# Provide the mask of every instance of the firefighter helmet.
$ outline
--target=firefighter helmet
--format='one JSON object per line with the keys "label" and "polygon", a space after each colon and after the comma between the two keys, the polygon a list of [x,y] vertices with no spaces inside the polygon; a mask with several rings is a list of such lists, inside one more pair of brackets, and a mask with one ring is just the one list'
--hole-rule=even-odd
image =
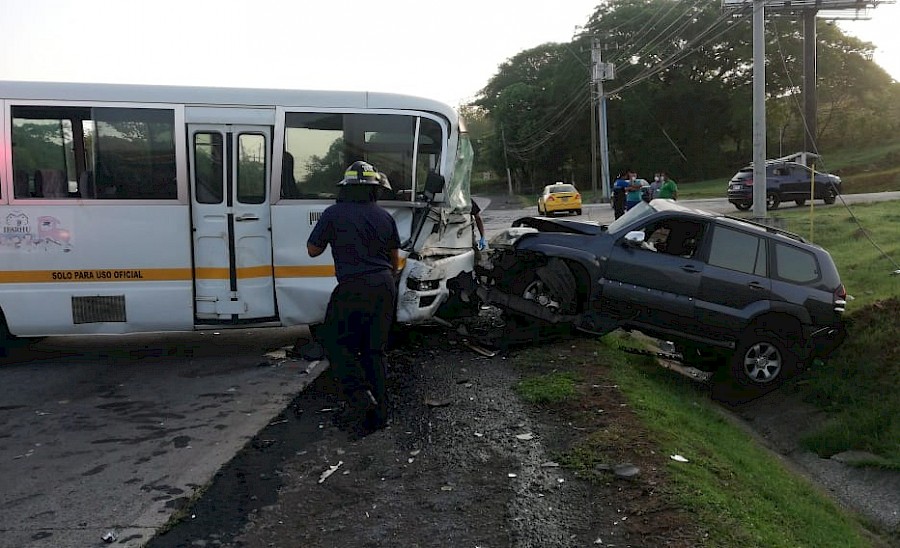
{"label": "firefighter helmet", "polygon": [[344,179],[337,183],[341,186],[350,185],[372,185],[374,186],[381,185],[379,174],[371,164],[363,161],[356,161],[347,168],[344,175]]}

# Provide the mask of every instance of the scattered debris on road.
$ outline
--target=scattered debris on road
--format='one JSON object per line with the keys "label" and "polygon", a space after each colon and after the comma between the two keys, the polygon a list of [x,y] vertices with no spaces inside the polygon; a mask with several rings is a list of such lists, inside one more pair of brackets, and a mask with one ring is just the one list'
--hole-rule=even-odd
{"label": "scattered debris on road", "polygon": [[339,461],[336,465],[332,465],[326,470],[322,473],[318,481],[319,484],[322,484],[326,480],[336,471],[343,465],[343,461]]}

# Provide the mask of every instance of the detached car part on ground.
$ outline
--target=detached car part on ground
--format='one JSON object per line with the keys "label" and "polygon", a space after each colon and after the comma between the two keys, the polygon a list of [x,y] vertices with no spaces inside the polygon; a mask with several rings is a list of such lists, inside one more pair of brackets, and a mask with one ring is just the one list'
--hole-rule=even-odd
{"label": "detached car part on ground", "polygon": [[845,335],[843,317],[846,293],[829,253],[792,233],[739,219],[688,208],[673,201],[660,199],[638,205],[610,225],[525,216],[492,240],[490,256],[476,269],[482,283],[478,293],[484,301],[497,305],[509,315],[538,322],[570,324],[583,331],[603,335],[617,328],[634,329],[674,343],[687,365],[718,373],[717,378],[729,380],[758,393],[780,384],[794,369],[815,357],[824,357],[841,343]]}
{"label": "detached car part on ground", "polygon": [[[835,175],[814,171],[801,163],[793,162],[771,162],[766,164],[766,209],[775,210],[782,202],[793,201],[799,206],[803,206],[808,199],[821,199],[826,204],[833,204],[841,191],[841,179]],[[738,210],[745,211],[752,207],[754,183],[752,165],[740,170],[728,183],[727,194],[728,199]]]}

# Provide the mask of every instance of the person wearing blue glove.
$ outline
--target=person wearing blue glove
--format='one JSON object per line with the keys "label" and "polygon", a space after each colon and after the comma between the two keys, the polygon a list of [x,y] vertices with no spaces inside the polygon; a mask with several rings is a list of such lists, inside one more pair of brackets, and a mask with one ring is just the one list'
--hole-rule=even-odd
{"label": "person wearing blue glove", "polygon": [[487,247],[485,230],[483,221],[480,215],[481,210],[477,203],[473,198],[471,209],[471,214],[480,234],[480,238],[477,243],[478,250],[483,250]]}

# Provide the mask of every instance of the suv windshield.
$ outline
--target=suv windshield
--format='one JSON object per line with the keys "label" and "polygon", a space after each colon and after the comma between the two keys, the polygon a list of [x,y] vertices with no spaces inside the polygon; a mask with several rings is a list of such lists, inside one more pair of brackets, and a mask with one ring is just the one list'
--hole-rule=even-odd
{"label": "suv windshield", "polygon": [[651,215],[657,211],[657,209],[653,207],[652,203],[641,201],[621,217],[610,224],[607,229],[610,233],[618,231],[623,227],[632,223],[632,222]]}

